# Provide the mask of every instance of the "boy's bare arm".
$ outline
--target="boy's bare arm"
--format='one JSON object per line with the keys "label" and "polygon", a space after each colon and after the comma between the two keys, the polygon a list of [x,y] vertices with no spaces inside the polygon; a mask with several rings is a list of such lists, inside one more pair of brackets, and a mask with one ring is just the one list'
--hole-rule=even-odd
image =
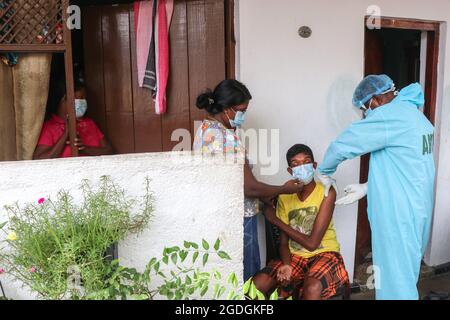
{"label": "boy's bare arm", "polygon": [[314,223],[313,229],[310,235],[307,235],[297,231],[276,217],[275,209],[267,206],[264,213],[269,222],[275,225],[291,239],[301,245],[309,251],[313,251],[318,248],[328,228],[332,218],[335,206],[336,196],[336,191],[331,187],[328,197],[324,197],[318,213]]}
{"label": "boy's bare arm", "polygon": [[282,261],[284,265],[290,265],[291,261],[291,256],[289,246],[289,239],[287,235],[283,232],[281,230],[280,235],[280,246],[279,248],[281,261]]}

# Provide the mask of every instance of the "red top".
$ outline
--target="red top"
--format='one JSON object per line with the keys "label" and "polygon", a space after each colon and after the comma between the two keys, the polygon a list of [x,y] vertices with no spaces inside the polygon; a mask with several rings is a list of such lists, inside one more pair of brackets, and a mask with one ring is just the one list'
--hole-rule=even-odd
{"label": "red top", "polygon": [[[55,114],[50,119],[44,123],[38,142],[38,145],[50,146],[54,146],[64,134],[65,126],[65,121]],[[92,147],[100,147],[102,143],[100,143],[104,136],[93,120],[89,118],[82,118],[77,120],[77,134],[85,146]],[[61,156],[63,158],[71,156],[71,150],[70,145],[66,145]]]}

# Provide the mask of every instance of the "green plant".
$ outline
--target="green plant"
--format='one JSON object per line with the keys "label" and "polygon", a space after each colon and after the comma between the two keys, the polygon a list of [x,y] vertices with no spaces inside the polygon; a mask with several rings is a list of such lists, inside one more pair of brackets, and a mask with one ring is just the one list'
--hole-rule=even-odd
{"label": "green plant", "polygon": [[87,298],[94,299],[147,299],[163,298],[179,300],[188,300],[194,297],[204,297],[209,293],[210,297],[214,299],[226,298],[230,300],[243,298],[239,291],[239,284],[235,273],[230,274],[227,279],[223,279],[221,273],[215,269],[210,272],[204,270],[211,256],[216,255],[219,259],[230,260],[229,254],[220,250],[220,240],[216,240],[212,248],[206,240],[202,240],[201,244],[185,241],[183,247],[178,246],[165,248],[160,258],[151,258],[144,271],[140,272],[133,268],[127,268],[119,265],[117,260],[112,262],[110,266],[110,276],[108,280],[108,287],[92,294]]}
{"label": "green plant", "polygon": [[[148,178],[145,182],[145,194],[141,201],[128,198],[123,190],[113,183],[109,177],[104,176],[100,180],[99,187],[94,189],[88,180],[82,181],[81,189],[83,200],[81,205],[76,205],[68,192],[63,190],[59,192],[55,200],[41,198],[37,204],[27,204],[23,207],[18,204],[4,207],[9,216],[7,237],[0,249],[0,263],[8,273],[37,293],[43,299],[84,299],[104,288],[111,271],[110,263],[104,255],[108,247],[122,240],[130,233],[139,233],[148,225],[153,213],[153,197]],[[134,210],[139,213],[133,215]]]}

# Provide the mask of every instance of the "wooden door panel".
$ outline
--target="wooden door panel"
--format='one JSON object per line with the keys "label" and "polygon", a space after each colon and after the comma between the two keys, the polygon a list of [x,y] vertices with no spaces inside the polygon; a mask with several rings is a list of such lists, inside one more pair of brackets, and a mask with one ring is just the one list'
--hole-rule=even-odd
{"label": "wooden door panel", "polygon": [[213,89],[218,83],[226,77],[225,50],[225,14],[224,1],[216,0],[196,0],[187,2],[188,26],[189,50],[189,61],[190,105],[191,131],[194,135],[194,121],[202,120],[205,116],[205,113],[196,107],[196,99],[199,93],[203,91],[207,88]]}
{"label": "wooden door panel", "polygon": [[86,10],[82,16],[82,29],[90,31],[84,33],[83,42],[84,48],[89,48],[89,50],[84,50],[84,56],[85,66],[84,70],[86,81],[87,98],[89,103],[89,106],[87,115],[92,118],[103,132],[107,133],[106,111],[105,107],[104,90],[103,63],[102,30],[101,17],[102,15],[100,7],[92,7]]}
{"label": "wooden door panel", "polygon": [[134,140],[134,124],[133,113],[106,112],[106,118],[108,125],[108,137],[112,144],[115,153],[118,154],[135,153]]}
{"label": "wooden door panel", "polygon": [[187,23],[187,6],[186,1],[175,1],[174,11],[170,31],[170,73],[167,94],[167,110],[166,114],[162,116],[162,137],[163,151],[171,151],[178,142],[171,141],[171,137],[174,130],[179,129],[189,129],[190,125],[189,84],[188,40]]}
{"label": "wooden door panel", "polygon": [[132,94],[130,31],[129,5],[121,5],[119,6],[105,6],[102,9],[102,32],[104,73],[105,91],[105,100],[108,128],[108,135],[116,153],[127,153],[135,151],[134,144],[134,130]]}
{"label": "wooden door panel", "polygon": [[106,6],[102,11],[103,15],[102,20],[103,47],[105,90],[106,108],[107,112],[133,112],[131,87],[130,34],[129,11],[123,6]]}
{"label": "wooden door panel", "polygon": [[137,69],[136,52],[136,37],[134,27],[134,12],[132,6],[129,7],[130,17],[130,38],[131,48],[133,98],[134,114],[135,149],[134,151],[139,153],[146,152],[162,152],[162,124],[161,117],[155,114],[153,101],[150,90],[139,87]]}

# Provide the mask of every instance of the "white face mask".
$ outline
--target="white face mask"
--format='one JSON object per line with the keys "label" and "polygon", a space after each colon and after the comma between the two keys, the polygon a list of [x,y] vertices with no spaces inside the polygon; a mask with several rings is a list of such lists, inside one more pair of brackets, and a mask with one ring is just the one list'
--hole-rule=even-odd
{"label": "white face mask", "polygon": [[85,99],[75,99],[75,106],[76,116],[78,119],[83,117],[85,114],[87,110],[87,100]]}

